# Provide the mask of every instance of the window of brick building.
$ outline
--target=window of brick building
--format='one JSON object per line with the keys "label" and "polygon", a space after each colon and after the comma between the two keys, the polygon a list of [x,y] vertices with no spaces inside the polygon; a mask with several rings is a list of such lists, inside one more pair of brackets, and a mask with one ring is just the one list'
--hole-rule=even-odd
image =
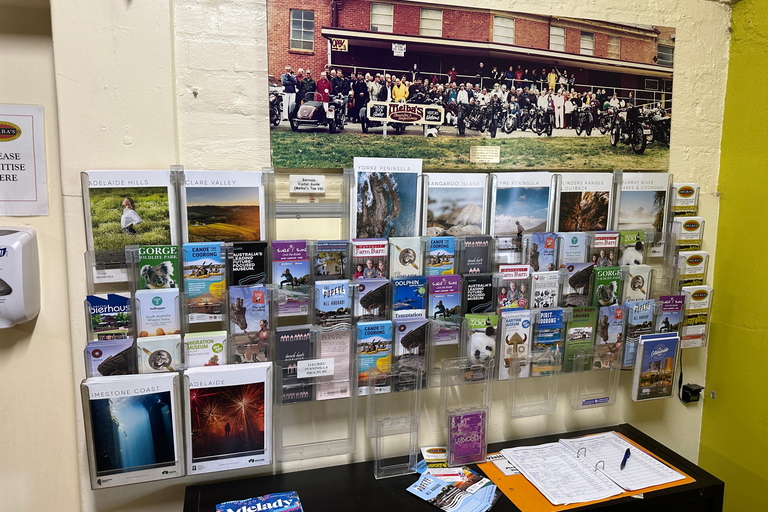
{"label": "window of brick building", "polygon": [[657,56],[658,64],[668,66],[672,66],[674,58],[674,47],[670,46],[658,45]]}
{"label": "window of brick building", "polygon": [[607,45],[607,57],[614,59],[620,59],[620,42],[622,40],[618,37],[608,36]]}
{"label": "window of brick building", "polygon": [[290,12],[291,27],[290,36],[290,49],[307,50],[313,50],[314,38],[314,11],[308,10],[296,10],[292,9]]}
{"label": "window of brick building", "polygon": [[430,9],[422,8],[420,18],[420,35],[427,36],[442,37],[442,10]]}
{"label": "window of brick building", "polygon": [[581,31],[580,50],[580,54],[587,55],[594,55],[594,33]]}
{"label": "window of brick building", "polygon": [[515,40],[514,34],[515,30],[515,19],[501,16],[494,16],[493,37],[493,41],[500,43],[514,44]]}
{"label": "window of brick building", "polygon": [[565,51],[565,27],[550,26],[550,37],[549,46],[550,50],[559,51]]}
{"label": "window of brick building", "polygon": [[387,32],[389,33],[393,32],[393,4],[373,3],[371,5],[371,12],[370,27],[371,31],[382,32]]}

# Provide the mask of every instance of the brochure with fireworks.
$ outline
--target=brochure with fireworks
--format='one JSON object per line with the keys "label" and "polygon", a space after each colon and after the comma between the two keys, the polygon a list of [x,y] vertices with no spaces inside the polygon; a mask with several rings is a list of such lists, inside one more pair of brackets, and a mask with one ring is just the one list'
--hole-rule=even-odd
{"label": "brochure with fireworks", "polygon": [[181,408],[177,398],[180,394],[178,373],[173,373],[88,378],[81,385],[81,390],[90,473],[91,489],[98,489],[184,476],[182,437]]}
{"label": "brochure with fireworks", "polygon": [[265,227],[263,209],[265,195],[261,171],[231,171],[185,170],[185,198],[186,210],[182,224],[185,229],[184,240],[191,242],[238,242],[262,240]]}
{"label": "brochure with fireworks", "polygon": [[578,231],[582,232],[607,230],[612,227],[612,203],[616,198],[611,197],[614,189],[613,174],[608,172],[596,173],[563,173],[559,199],[558,231],[574,232]]}
{"label": "brochure with fireworks", "polygon": [[272,360],[268,351],[271,337],[270,324],[270,308],[267,288],[262,285],[253,285],[251,286],[230,286],[229,291],[229,308],[230,330],[233,353],[233,363],[247,363]]}
{"label": "brochure with fireworks", "polygon": [[499,272],[501,275],[501,282],[497,285],[499,292],[497,304],[497,308],[501,309],[508,308],[528,308],[530,304],[530,296],[529,292],[530,282],[530,266],[526,265],[499,265]]}
{"label": "brochure with fireworks", "polygon": [[658,299],[661,304],[661,310],[658,316],[655,332],[660,333],[680,333],[683,317],[683,312],[685,304],[685,295],[680,295],[662,296]]}
{"label": "brochure with fireworks", "polygon": [[428,176],[426,232],[427,236],[460,235],[473,235],[487,232],[487,226],[488,196],[487,192],[488,182],[488,175],[483,173],[435,173],[429,172]]}
{"label": "brochure with fireworks", "polygon": [[388,241],[385,239],[352,239],[352,279],[356,279],[389,278],[388,258]]}
{"label": "brochure with fireworks", "polygon": [[232,286],[245,286],[262,285],[267,283],[267,267],[268,242],[255,241],[257,242],[238,242],[232,243],[232,258],[230,262],[230,280]]}
{"label": "brochure with fireworks", "polygon": [[653,269],[648,265],[627,265],[626,267],[628,274],[627,278],[629,283],[624,287],[625,291],[624,301],[631,300],[641,300],[650,298],[652,281]]}
{"label": "brochure with fireworks", "polygon": [[313,381],[300,378],[298,369],[300,362],[314,358],[314,351],[312,333],[309,327],[293,327],[276,329],[276,367],[282,371],[282,389],[276,391],[282,395],[282,404],[312,401],[313,397]]}
{"label": "brochure with fireworks", "polygon": [[420,237],[393,237],[389,239],[389,259],[390,263],[389,276],[391,278],[407,276],[416,276],[423,275],[422,262],[423,258]]}
{"label": "brochure with fireworks", "polygon": [[132,311],[130,295],[126,293],[113,293],[115,294],[93,295],[87,295],[85,305],[89,322],[89,341],[123,339],[131,337],[132,317]]}
{"label": "brochure with fireworks", "polygon": [[372,391],[376,394],[391,392],[391,352],[393,336],[392,321],[378,321],[376,322],[361,322],[357,324],[357,355],[359,367],[358,376],[358,396],[365,396],[369,395],[369,383],[372,378],[375,386]]}
{"label": "brochure with fireworks", "polygon": [[83,196],[85,214],[87,248],[93,252],[93,283],[127,282],[128,278],[125,248],[131,245],[161,245],[178,244],[180,239],[177,227],[178,221],[177,214],[178,210],[176,190],[169,170],[91,170],[82,173]]}
{"label": "brochure with fireworks", "polygon": [[625,307],[618,305],[599,307],[597,313],[597,326],[595,340],[595,356],[593,360],[593,369],[597,370],[612,366],[618,359],[619,351],[622,345],[622,339],[624,334],[625,318]]}
{"label": "brochure with fireworks", "polygon": [[674,183],[672,188],[673,192],[673,215],[676,217],[685,217],[696,216],[698,213],[699,184],[695,183]]}
{"label": "brochure with fireworks", "polygon": [[382,320],[390,318],[391,295],[391,284],[389,280],[385,278],[375,278],[373,279],[360,279],[356,281],[356,285],[353,313],[355,322],[366,322]]}
{"label": "brochure with fireworks", "polygon": [[122,339],[93,341],[87,344],[85,351],[86,373],[88,377],[127,375],[136,373],[136,355],[132,337]]}
{"label": "brochure with fireworks", "polygon": [[649,334],[653,333],[654,308],[655,300],[642,300],[640,301],[630,301],[625,304],[625,312],[627,316],[625,334],[625,345],[622,366],[626,367],[634,364],[637,345],[641,335]]}
{"label": "brochure with fireworks", "polygon": [[672,179],[672,175],[668,173],[630,172],[623,172],[622,179],[618,226],[618,230],[635,230],[654,233],[654,240],[649,241],[652,245],[651,250],[651,256],[658,257],[663,256],[663,245],[653,243],[655,239],[659,240],[668,223],[667,217],[669,210],[667,202]]}
{"label": "brochure with fireworks", "polygon": [[564,268],[569,263],[582,263],[587,261],[587,237],[586,233],[576,232],[560,232],[556,234],[561,240],[558,259],[560,268]]}
{"label": "brochure with fireworks", "polygon": [[153,246],[138,246],[138,290],[149,289],[163,289],[178,288],[181,280],[182,269],[179,258],[179,247],[175,245],[155,245]]}
{"label": "brochure with fireworks", "polygon": [[184,372],[186,425],[185,429],[187,453],[187,473],[193,475],[271,464],[272,369],[271,364],[262,362],[248,365],[231,365],[213,369],[203,368],[191,369]]}
{"label": "brochure with fireworks", "polygon": [[573,307],[571,319],[567,322],[563,367],[563,372],[571,372],[575,370],[576,356],[581,353],[586,356],[583,360],[581,369],[588,370],[592,359],[597,313],[597,308],[589,306]]}
{"label": "brochure with fireworks", "polygon": [[227,346],[228,340],[226,331],[214,331],[214,332],[187,334],[184,337],[184,342],[186,353],[186,363],[189,368],[217,366],[228,364],[228,356]]}
{"label": "brochure with fireworks", "polygon": [[674,377],[678,350],[679,338],[676,334],[648,334],[640,337],[638,342],[637,355],[633,370],[631,398],[636,401],[658,398],[672,397],[674,385]]}
{"label": "brochure with fireworks", "polygon": [[343,279],[348,278],[350,250],[350,243],[346,240],[326,240],[317,242],[317,255],[315,263],[314,275],[317,280],[328,280]]}
{"label": "brochure with fireworks", "polygon": [[422,163],[421,159],[390,158],[368,158],[354,157],[356,199],[354,201],[355,207],[352,212],[351,229],[355,238],[382,238],[410,236],[418,236],[421,226],[421,179]]}
{"label": "brochure with fireworks", "polygon": [[344,279],[337,280],[319,281],[315,283],[315,324],[321,326],[324,332],[342,330],[349,330],[351,327],[352,286],[348,280]]}
{"label": "brochure with fireworks", "polygon": [[312,285],[308,247],[306,240],[290,240],[288,241],[271,241],[272,263],[272,283],[279,287],[281,297],[278,303],[278,317],[309,317],[309,295]]}
{"label": "brochure with fireworks", "polygon": [[226,256],[220,243],[188,243],[183,245],[184,290],[186,295],[189,323],[196,323],[218,321],[222,320],[223,303],[226,295],[225,264]]}
{"label": "brochure with fireworks", "polygon": [[464,279],[465,287],[464,300],[466,305],[463,309],[465,313],[474,314],[489,313],[495,311],[495,302],[493,280],[493,274],[479,274],[475,275],[469,275]]}
{"label": "brochure with fireworks", "polygon": [[494,173],[494,187],[492,191],[492,208],[490,232],[492,236],[500,237],[505,236],[522,237],[524,233],[545,232],[550,228],[552,211],[556,211],[556,206],[550,197],[556,197],[560,184],[560,175],[546,172],[525,172],[523,173]]}
{"label": "brochure with fireworks", "polygon": [[180,333],[179,298],[179,288],[167,289],[137,290],[134,295],[136,311],[136,321],[138,332],[138,337],[161,336]]}
{"label": "brochure with fireworks", "polygon": [[682,291],[686,298],[682,329],[681,334],[681,348],[688,348],[701,347],[707,345],[709,323],[711,315],[712,299],[713,289],[709,286],[704,285],[700,286],[695,286],[683,287]]}
{"label": "brochure with fireworks", "polygon": [[317,401],[351,397],[350,379],[350,354],[352,339],[352,331],[348,329],[325,332],[322,332],[316,356],[320,359],[333,359],[333,375],[316,378],[315,391],[315,397]]}
{"label": "brochure with fireworks", "polygon": [[489,236],[468,236],[458,240],[459,248],[458,273],[462,275],[484,273],[491,271],[491,264],[493,253],[493,239]]}
{"label": "brochure with fireworks", "polygon": [[531,266],[533,272],[557,270],[557,264],[556,259],[558,234],[553,232],[547,232],[543,233],[535,233],[525,237],[524,244],[526,251],[527,258],[526,262]]}
{"label": "brochure with fireworks", "polygon": [[428,297],[427,316],[431,316],[436,328],[434,339],[435,345],[455,345],[459,344],[462,311],[461,306],[461,276],[455,275],[447,275],[443,276],[427,276]]}
{"label": "brochure with fireworks", "polygon": [[448,426],[448,444],[447,448],[448,466],[456,466],[481,462],[485,462],[487,452],[486,437],[487,407],[481,407],[468,410],[449,411]]}
{"label": "brochure with fireworks", "polygon": [[510,372],[517,371],[517,378],[526,378],[530,376],[530,364],[526,359],[531,353],[531,310],[509,309],[501,312],[500,318],[501,330],[500,343],[503,351],[502,362],[499,366],[499,380],[506,380],[511,377]]}
{"label": "brochure with fireworks", "polygon": [[680,251],[677,258],[678,278],[678,290],[685,286],[701,286],[705,284],[709,255],[707,251]]}
{"label": "brochure with fireworks", "polygon": [[534,333],[531,348],[532,359],[531,376],[536,377],[551,374],[560,370],[562,366],[562,359],[564,336],[564,311],[560,308],[541,310],[537,314],[537,320],[534,327]]}
{"label": "brochure with fireworks", "polygon": [[427,240],[427,249],[428,253],[426,261],[426,276],[439,275],[454,274],[455,244],[455,239],[452,235],[443,237],[429,237]]}
{"label": "brochure with fireworks", "polygon": [[592,300],[591,305],[598,306],[608,306],[620,303],[621,293],[621,268],[617,266],[612,267],[595,267],[593,270]]}
{"label": "brochure with fireworks", "polygon": [[579,307],[588,306],[590,299],[590,283],[593,273],[594,265],[591,263],[566,263],[565,268],[568,273],[568,280],[564,291],[563,306],[568,307]]}
{"label": "brochure with fireworks", "polygon": [[138,369],[139,373],[148,373],[171,372],[183,369],[183,349],[181,339],[181,335],[158,336],[136,339],[138,358]]}
{"label": "brochure with fireworks", "polygon": [[425,387],[426,379],[426,352],[430,334],[430,321],[422,316],[421,318],[409,318],[393,320],[394,338],[392,348],[392,372],[394,387],[393,391],[406,391],[416,389],[418,385],[417,376],[421,376],[422,383],[421,387]]}
{"label": "brochure with fireworks", "polygon": [[553,308],[559,306],[560,296],[560,271],[548,271],[546,272],[533,272],[531,275],[531,290],[530,301],[532,309],[540,309]]}
{"label": "brochure with fireworks", "polygon": [[392,310],[394,319],[403,318],[426,317],[427,295],[427,282],[426,277],[420,276],[411,276],[409,277],[401,277],[392,279],[393,295],[393,303]]}

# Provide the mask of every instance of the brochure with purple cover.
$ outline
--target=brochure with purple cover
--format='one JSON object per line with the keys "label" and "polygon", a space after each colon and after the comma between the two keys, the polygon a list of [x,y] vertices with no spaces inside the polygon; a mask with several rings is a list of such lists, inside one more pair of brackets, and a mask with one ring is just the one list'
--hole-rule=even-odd
{"label": "brochure with purple cover", "polygon": [[463,465],[485,461],[487,448],[485,432],[486,428],[487,408],[482,407],[468,411],[466,410],[449,411],[448,466]]}
{"label": "brochure with purple cover", "polygon": [[272,283],[278,285],[281,298],[278,307],[278,317],[299,316],[306,316],[309,312],[309,296],[312,286],[310,272],[310,265],[306,240],[292,240],[288,241],[275,241],[271,242],[272,256]]}

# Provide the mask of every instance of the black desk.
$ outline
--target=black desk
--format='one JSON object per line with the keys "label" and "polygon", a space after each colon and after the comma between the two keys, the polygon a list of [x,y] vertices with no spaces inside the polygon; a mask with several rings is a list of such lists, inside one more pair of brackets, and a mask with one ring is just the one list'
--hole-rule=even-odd
{"label": "black desk", "polygon": [[[369,461],[354,464],[207,484],[187,486],[185,494],[184,512],[214,512],[216,504],[227,501],[245,499],[275,492],[298,491],[305,512],[352,511],[378,512],[438,510],[407,492],[406,488],[418,479],[416,474],[379,480],[373,478],[373,463]],[[614,430],[634,441],[694,478],[696,482],[644,494],[644,499],[623,498],[583,507],[576,510],[678,512],[699,511],[714,512],[722,510],[724,490],[723,482],[628,424],[492,444],[488,448],[489,453],[508,447],[555,442],[559,439]],[[503,494],[491,512],[520,512]]]}

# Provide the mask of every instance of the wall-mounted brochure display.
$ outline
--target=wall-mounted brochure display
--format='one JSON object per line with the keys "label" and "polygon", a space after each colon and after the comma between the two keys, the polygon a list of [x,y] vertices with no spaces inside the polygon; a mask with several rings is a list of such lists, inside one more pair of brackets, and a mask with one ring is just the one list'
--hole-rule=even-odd
{"label": "wall-mounted brochure display", "polygon": [[705,285],[699,286],[687,286],[682,288],[682,293],[685,297],[685,305],[681,335],[681,348],[687,348],[702,347],[707,345],[711,316],[713,293],[712,287]]}
{"label": "wall-mounted brochure display", "polygon": [[709,253],[706,251],[679,251],[677,258],[677,290],[681,290],[683,287],[692,286],[701,286],[706,284],[706,278],[709,259]]}
{"label": "wall-mounted brochure display", "polygon": [[478,235],[488,233],[489,196],[488,191],[489,187],[490,175],[483,173],[436,173],[430,172],[424,176],[424,185],[427,189],[427,198],[424,209],[422,233],[427,236],[461,236]]}
{"label": "wall-mounted brochure display", "polygon": [[671,232],[675,237],[677,241],[677,251],[699,251],[703,249],[702,245],[703,239],[705,220],[701,217],[677,217],[673,219]]}
{"label": "wall-mounted brochure display", "polygon": [[673,183],[671,192],[673,212],[674,217],[689,217],[698,215],[698,204],[700,189],[699,184],[695,183]]}
{"label": "wall-mounted brochure display", "polygon": [[633,368],[631,398],[635,401],[642,401],[646,400],[671,397],[673,394],[680,340],[679,335],[672,333],[650,334],[640,336],[637,346],[637,351]]}

